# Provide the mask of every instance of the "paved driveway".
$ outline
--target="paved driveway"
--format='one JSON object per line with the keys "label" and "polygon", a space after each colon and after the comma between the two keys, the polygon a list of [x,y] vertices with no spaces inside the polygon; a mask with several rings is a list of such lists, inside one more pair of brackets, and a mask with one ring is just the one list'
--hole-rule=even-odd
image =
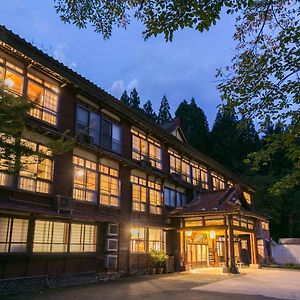
{"label": "paved driveway", "polygon": [[241,275],[235,276],[218,274],[214,272],[202,270],[191,273],[177,273],[165,275],[146,275],[134,277],[127,277],[114,281],[105,283],[67,288],[49,290],[6,296],[4,300],[15,299],[20,299],[24,300],[28,299],[59,300],[97,300],[176,300],[205,300],[241,300],[239,299],[247,300],[258,299],[262,300],[279,298],[280,299],[300,299],[300,272],[276,270],[248,270],[246,275]]}
{"label": "paved driveway", "polygon": [[281,299],[300,299],[300,271],[292,270],[264,269],[260,270],[250,269],[242,269],[241,272],[243,275],[226,280],[212,283],[193,288],[193,290],[203,291],[208,292],[213,291],[213,292],[217,291],[221,293],[252,295],[259,295]]}

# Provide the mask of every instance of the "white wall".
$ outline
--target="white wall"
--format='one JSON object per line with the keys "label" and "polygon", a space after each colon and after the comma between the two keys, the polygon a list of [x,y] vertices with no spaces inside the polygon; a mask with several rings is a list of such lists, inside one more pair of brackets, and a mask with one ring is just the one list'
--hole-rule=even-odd
{"label": "white wall", "polygon": [[272,253],[274,261],[279,264],[300,264],[300,244],[289,244],[285,245],[279,244],[275,244],[277,245],[272,245]]}

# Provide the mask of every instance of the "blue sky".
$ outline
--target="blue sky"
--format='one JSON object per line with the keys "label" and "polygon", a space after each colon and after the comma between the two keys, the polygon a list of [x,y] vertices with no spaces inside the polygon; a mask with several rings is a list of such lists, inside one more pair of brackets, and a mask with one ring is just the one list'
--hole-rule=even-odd
{"label": "blue sky", "polygon": [[142,103],[149,99],[153,102],[154,110],[158,110],[161,98],[165,93],[169,101],[172,114],[183,99],[189,100],[194,97],[197,103],[206,113],[211,127],[217,111],[217,106],[220,102],[220,95],[216,87],[217,81],[215,77],[216,69],[230,63],[230,59],[233,53],[234,45],[232,38],[234,31],[234,18],[224,14],[221,20],[208,32],[202,33],[188,29],[176,33],[172,43],[166,43],[162,36],[144,41],[141,34],[143,29],[140,23],[134,22],[125,30],[116,28],[110,40],[105,40],[91,29],[84,29],[80,30],[71,25],[62,23],[55,11],[53,0],[27,0],[1,1],[0,23],[84,76],[113,95],[119,98],[124,89],[131,90],[134,86],[138,90]]}

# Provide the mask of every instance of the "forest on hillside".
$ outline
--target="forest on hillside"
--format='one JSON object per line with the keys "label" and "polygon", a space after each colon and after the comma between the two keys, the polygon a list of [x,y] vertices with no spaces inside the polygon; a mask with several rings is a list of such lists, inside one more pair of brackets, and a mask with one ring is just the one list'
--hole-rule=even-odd
{"label": "forest on hillside", "polygon": [[[125,90],[120,99],[123,103],[140,112],[155,123],[164,124],[176,117],[180,119],[182,129],[189,144],[199,151],[211,157],[238,175],[257,189],[254,198],[254,209],[266,213],[270,218],[270,225],[271,235],[274,240],[285,237],[300,237],[300,191],[297,187],[278,189],[274,188],[279,181],[291,172],[293,165],[290,154],[285,147],[280,145],[270,150],[267,146],[270,141],[289,131],[291,124],[285,124],[278,122],[272,122],[271,117],[267,115],[261,131],[258,133],[253,122],[237,114],[233,108],[225,105],[220,106],[213,125],[210,130],[205,112],[197,105],[196,100],[192,98],[189,102],[185,100],[181,101],[173,117],[170,111],[170,104],[165,94],[162,98],[158,114],[154,111],[151,101],[147,100],[142,106],[138,92],[135,88],[128,94]],[[265,151],[266,147],[269,152]]]}

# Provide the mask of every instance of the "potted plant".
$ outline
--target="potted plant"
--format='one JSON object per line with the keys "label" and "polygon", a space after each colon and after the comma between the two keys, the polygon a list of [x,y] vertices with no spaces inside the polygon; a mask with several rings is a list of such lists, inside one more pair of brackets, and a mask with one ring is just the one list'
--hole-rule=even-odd
{"label": "potted plant", "polygon": [[149,270],[149,274],[153,272],[153,268],[155,268],[157,273],[158,274],[162,274],[164,269],[166,266],[167,255],[162,251],[156,250],[151,250],[149,254],[150,254],[150,258],[149,265],[150,269]]}

